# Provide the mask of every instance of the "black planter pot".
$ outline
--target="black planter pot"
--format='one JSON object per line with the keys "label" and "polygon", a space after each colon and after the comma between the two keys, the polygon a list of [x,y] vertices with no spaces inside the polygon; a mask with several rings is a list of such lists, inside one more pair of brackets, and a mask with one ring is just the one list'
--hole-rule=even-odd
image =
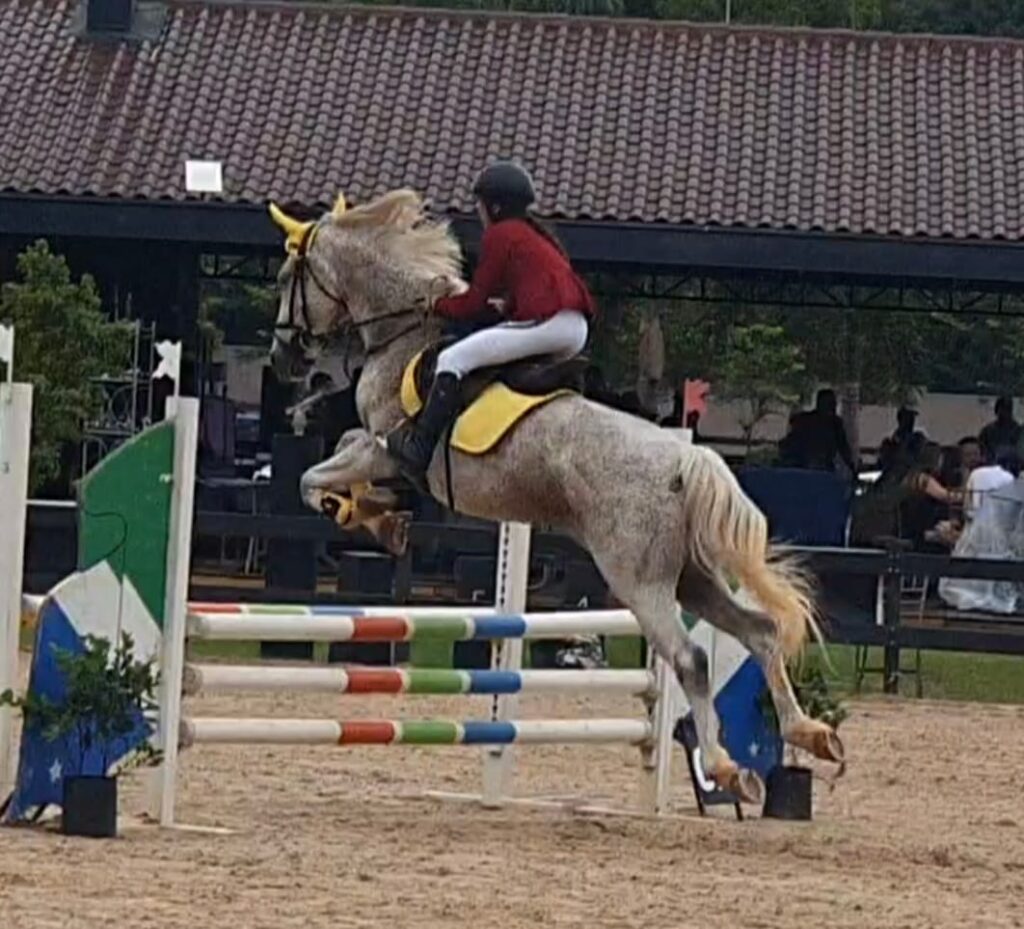
{"label": "black planter pot", "polygon": [[808,821],[812,819],[812,773],[810,769],[802,767],[778,765],[770,771],[767,780],[765,801],[762,816],[772,818]]}
{"label": "black planter pot", "polygon": [[117,830],[117,782],[115,778],[95,776],[74,776],[63,779],[63,803],[62,832],[69,835],[103,838],[115,837]]}

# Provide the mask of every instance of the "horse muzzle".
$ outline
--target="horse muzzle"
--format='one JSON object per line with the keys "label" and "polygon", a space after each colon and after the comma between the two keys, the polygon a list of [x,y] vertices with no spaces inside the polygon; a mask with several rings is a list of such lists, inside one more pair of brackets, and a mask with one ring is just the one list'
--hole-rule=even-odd
{"label": "horse muzzle", "polygon": [[292,341],[288,342],[275,337],[270,352],[270,360],[273,371],[279,381],[292,382],[302,380],[312,369],[314,362],[303,349]]}

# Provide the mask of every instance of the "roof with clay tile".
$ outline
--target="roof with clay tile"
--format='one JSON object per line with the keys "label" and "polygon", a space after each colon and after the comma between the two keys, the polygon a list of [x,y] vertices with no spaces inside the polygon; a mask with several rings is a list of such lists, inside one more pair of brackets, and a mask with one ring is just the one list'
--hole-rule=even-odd
{"label": "roof with clay tile", "polygon": [[225,202],[260,203],[271,197],[312,207],[329,203],[339,188],[356,200],[391,187],[414,185],[440,210],[469,213],[471,178],[488,157],[515,154],[532,167],[548,217],[609,222],[784,229],[886,235],[1020,240],[1024,235],[1024,42],[753,28],[410,9],[169,0],[159,38],[135,43],[95,41],[74,31],[77,0],[1,0],[0,10],[0,192],[152,200],[185,200],[183,160],[213,158],[225,164]]}

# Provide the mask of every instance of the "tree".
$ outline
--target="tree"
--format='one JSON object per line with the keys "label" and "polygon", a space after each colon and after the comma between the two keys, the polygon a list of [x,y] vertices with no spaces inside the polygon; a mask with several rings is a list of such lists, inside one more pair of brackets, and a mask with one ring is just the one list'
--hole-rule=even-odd
{"label": "tree", "polygon": [[720,386],[714,390],[718,396],[743,401],[747,408],[739,417],[747,452],[751,450],[754,434],[759,423],[773,411],[791,406],[799,400],[805,377],[805,369],[800,348],[791,341],[784,328],[774,325],[757,323],[750,325],[735,327],[731,332],[728,346],[719,368]]}
{"label": "tree", "polygon": [[[804,26],[822,28],[876,28],[882,24],[882,0],[731,0],[729,7],[731,23],[786,26]],[[639,0],[638,4],[648,7],[647,14],[663,19],[675,19],[699,22],[724,22],[725,16],[726,0]],[[626,0],[627,11],[633,13],[633,4]]]}
{"label": "tree", "polygon": [[[1017,0],[408,0],[407,5],[439,8],[554,13],[570,15],[592,15],[723,23],[728,5],[731,23],[766,26],[791,26],[947,34],[1024,36],[1024,4]],[[363,0],[370,4],[389,4],[392,0]],[[349,0],[334,0],[341,4]]]}
{"label": "tree", "polygon": [[32,492],[59,474],[62,447],[81,440],[83,420],[98,413],[101,399],[91,379],[103,374],[123,370],[128,363],[131,331],[126,324],[109,322],[101,310],[101,302],[94,281],[87,275],[75,283],[63,257],[53,254],[45,241],[39,240],[17,258],[18,282],[5,284],[0,292],[0,320],[16,326],[15,379],[34,384],[33,421],[30,485]]}
{"label": "tree", "polygon": [[881,24],[882,28],[902,32],[933,32],[950,34],[1018,36],[1024,34],[1024,5],[1017,0],[885,0]]}
{"label": "tree", "polygon": [[[627,0],[412,0],[407,5],[425,7],[456,9],[504,11],[510,11],[580,15],[621,16],[626,12]],[[389,5],[392,0],[371,0],[376,5]]]}

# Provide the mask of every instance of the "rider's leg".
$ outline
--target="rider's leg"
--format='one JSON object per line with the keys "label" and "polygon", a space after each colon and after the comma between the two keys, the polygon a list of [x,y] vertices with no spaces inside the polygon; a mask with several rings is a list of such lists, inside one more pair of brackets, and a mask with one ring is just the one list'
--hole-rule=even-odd
{"label": "rider's leg", "polygon": [[425,478],[437,441],[456,413],[459,400],[459,378],[451,372],[437,372],[423,408],[413,421],[407,420],[387,435],[387,451],[398,463],[401,470],[417,487],[420,491],[426,493]]}
{"label": "rider's leg", "polygon": [[458,383],[465,375],[480,368],[503,364],[538,355],[571,357],[581,352],[587,339],[588,325],[584,313],[566,310],[541,323],[506,323],[479,331],[454,344],[439,354],[434,381],[422,411],[412,422],[406,422],[387,436],[388,450],[414,482],[421,486],[438,440],[456,412],[459,394]]}
{"label": "rider's leg", "polygon": [[507,323],[481,330],[457,342],[440,353],[437,364],[437,373],[449,372],[460,378],[479,368],[495,366],[534,356],[574,357],[584,349],[588,334],[588,323],[585,315],[577,311],[566,310],[543,322]]}

